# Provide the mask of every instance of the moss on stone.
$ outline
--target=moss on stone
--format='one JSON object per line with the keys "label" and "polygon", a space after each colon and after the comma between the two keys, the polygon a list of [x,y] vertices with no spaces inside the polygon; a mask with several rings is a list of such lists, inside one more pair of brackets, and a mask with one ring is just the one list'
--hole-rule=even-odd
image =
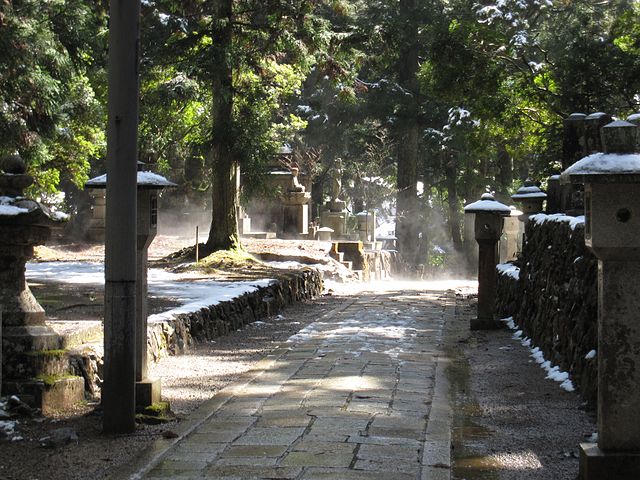
{"label": "moss on stone", "polygon": [[63,349],[54,349],[52,350],[40,350],[30,351],[23,353],[27,356],[34,357],[38,357],[40,356],[45,357],[50,357],[59,358],[64,356],[67,354],[67,350]]}
{"label": "moss on stone", "polygon": [[78,378],[77,376],[70,374],[60,374],[56,375],[50,374],[40,374],[33,378],[37,381],[42,381],[47,387],[51,387],[57,382],[61,380],[72,378]]}

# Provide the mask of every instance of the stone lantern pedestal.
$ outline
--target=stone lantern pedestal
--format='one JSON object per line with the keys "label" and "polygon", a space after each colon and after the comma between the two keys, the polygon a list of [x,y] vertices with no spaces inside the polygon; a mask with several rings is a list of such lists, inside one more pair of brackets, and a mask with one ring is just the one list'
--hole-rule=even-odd
{"label": "stone lantern pedestal", "polygon": [[480,200],[465,206],[465,214],[475,214],[475,238],[479,246],[478,281],[478,313],[477,318],[471,320],[471,330],[500,329],[501,323],[495,319],[494,312],[496,281],[496,267],[499,258],[498,245],[503,229],[504,217],[510,215],[511,209],[507,206],[495,200],[491,194],[485,193]]}
{"label": "stone lantern pedestal", "polygon": [[[148,291],[147,273],[148,269],[148,249],[157,233],[158,207],[158,192],[167,187],[177,186],[160,175],[146,171],[137,171],[137,222],[136,233],[137,237],[136,254],[136,321],[135,338],[136,406],[145,407],[161,401],[161,384],[159,379],[149,379],[148,374],[148,352],[147,345]],[[106,188],[107,176],[103,175],[88,181],[84,187],[95,189]],[[145,164],[139,163],[139,168]]]}
{"label": "stone lantern pedestal", "polygon": [[284,238],[298,238],[309,234],[309,202],[311,198],[311,193],[302,191],[298,192],[289,191],[282,195],[283,211],[283,234]]}
{"label": "stone lantern pedestal", "polygon": [[2,372],[3,392],[10,395],[15,394],[20,396],[22,400],[44,411],[68,407],[84,399],[84,379],[74,375],[60,336],[46,324],[45,312],[32,294],[25,280],[25,265],[34,255],[34,246],[44,244],[49,238],[52,226],[56,223],[44,206],[23,197],[23,189],[33,184],[33,178],[25,173],[25,164],[16,156],[3,159],[0,167],[4,173],[0,174],[0,308],[2,312]]}
{"label": "stone lantern pedestal", "polygon": [[598,425],[598,444],[581,444],[579,479],[584,480],[624,480],[640,478],[640,424],[637,420],[637,407],[640,403],[640,322],[637,315],[640,310],[640,298],[637,287],[640,281],[640,154],[634,153],[637,144],[638,126],[624,121],[617,121],[604,126],[601,131],[605,152],[589,155],[563,172],[563,180],[585,184],[585,244],[598,257],[598,403],[597,407]]}

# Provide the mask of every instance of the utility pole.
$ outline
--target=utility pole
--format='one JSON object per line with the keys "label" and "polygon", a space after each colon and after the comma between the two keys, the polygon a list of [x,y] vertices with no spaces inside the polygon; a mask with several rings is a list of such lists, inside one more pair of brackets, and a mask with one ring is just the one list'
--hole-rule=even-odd
{"label": "utility pole", "polygon": [[129,433],[135,431],[135,336],[136,314],[136,190],[138,147],[138,102],[139,82],[138,77],[140,0],[110,0],[109,36],[108,91],[107,160],[105,261],[104,381],[102,391],[103,433]]}

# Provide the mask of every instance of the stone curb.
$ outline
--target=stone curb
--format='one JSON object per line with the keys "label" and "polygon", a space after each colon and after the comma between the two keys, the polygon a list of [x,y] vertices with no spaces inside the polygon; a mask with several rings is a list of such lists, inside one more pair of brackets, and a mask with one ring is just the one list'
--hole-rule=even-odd
{"label": "stone curb", "polygon": [[[235,381],[226,386],[210,399],[206,401],[190,414],[188,419],[176,425],[172,430],[178,437],[170,439],[161,438],[156,440],[129,463],[120,467],[106,479],[111,480],[139,480],[154,467],[173,446],[177,444],[210,418],[228,402],[233,398],[236,393],[244,388],[255,379],[260,376],[290,350],[290,346],[284,341],[257,363],[250,373],[245,374]],[[353,304],[356,300],[348,300],[344,303],[321,316],[314,321],[316,322],[332,316]]]}
{"label": "stone curb", "polygon": [[434,392],[426,433],[426,439],[424,446],[422,462],[423,466],[421,480],[450,480],[452,464],[451,457],[451,434],[453,413],[449,388],[449,383],[446,373],[449,362],[449,358],[439,357],[436,368]]}

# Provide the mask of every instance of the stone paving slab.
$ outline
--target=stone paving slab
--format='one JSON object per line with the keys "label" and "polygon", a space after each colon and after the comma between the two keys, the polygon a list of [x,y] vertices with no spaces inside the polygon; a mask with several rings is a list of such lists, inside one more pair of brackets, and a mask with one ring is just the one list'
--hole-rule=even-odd
{"label": "stone paving slab", "polygon": [[456,297],[453,291],[406,290],[360,294],[320,318],[265,358],[252,377],[237,382],[224,389],[197,411],[194,419],[175,441],[160,442],[136,464],[111,478],[158,479],[162,478],[281,479],[440,479],[450,478],[451,411],[444,371],[445,359],[443,344],[445,323],[456,320]]}

